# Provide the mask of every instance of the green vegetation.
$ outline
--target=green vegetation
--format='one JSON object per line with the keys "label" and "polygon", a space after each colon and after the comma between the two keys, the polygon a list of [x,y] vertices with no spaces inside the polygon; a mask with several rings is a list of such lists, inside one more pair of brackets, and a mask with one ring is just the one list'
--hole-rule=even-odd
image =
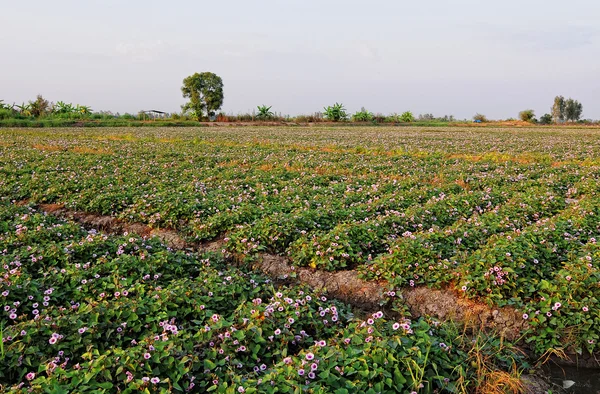
{"label": "green vegetation", "polygon": [[324,107],[324,115],[328,120],[336,122],[346,120],[348,116],[344,107],[343,104],[336,103],[332,106]]}
{"label": "green vegetation", "polygon": [[580,120],[582,115],[583,109],[582,104],[577,101],[570,98],[565,100],[563,96],[556,96],[552,108],[552,117],[555,123],[560,123],[565,121],[570,122],[568,121],[574,122]]}
{"label": "green vegetation", "polygon": [[199,121],[213,117],[223,104],[224,97],[223,88],[223,80],[217,75],[210,72],[204,72],[200,73],[196,73],[184,79],[181,89],[184,98],[188,98],[190,101],[181,107],[184,113],[188,112]]}
{"label": "green vegetation", "polygon": [[[600,333],[598,247],[600,132],[564,129],[390,128],[381,126],[345,128],[203,128],[0,130],[0,252],[2,357],[8,368],[0,369],[0,384],[17,392],[51,390],[77,391],[222,392],[324,392],[460,392],[494,384],[489,371],[500,373],[508,386],[528,365],[504,338],[465,335],[459,326],[410,317],[398,294],[412,287],[448,288],[477,303],[516,308],[523,320],[520,346],[528,346],[534,354],[569,352],[584,355],[597,354]],[[366,280],[379,280],[395,313],[365,315],[304,287],[272,282],[249,269],[265,252],[289,257],[291,265],[331,271],[354,269]],[[173,228],[195,243],[222,238],[220,253],[206,254],[170,250],[155,240],[129,235],[109,237],[42,213],[37,206],[42,203],[60,204],[70,210],[105,215],[158,228]]]}
{"label": "green vegetation", "polygon": [[[155,240],[145,240],[135,236],[106,236],[41,213],[30,206],[16,207],[4,199],[0,204],[3,227],[0,231],[4,282],[1,302],[9,307],[2,312],[3,342],[0,382],[10,392],[197,392],[229,393],[333,391],[340,392],[454,391],[476,384],[475,369],[455,367],[469,362],[471,343],[456,342],[460,335],[452,325],[447,327],[429,319],[388,321],[380,311],[363,320],[355,318],[348,307],[302,287],[274,286],[266,277],[230,267],[218,253],[201,255],[171,251]],[[500,342],[481,337],[484,353],[497,362],[496,367],[513,367],[522,358]]]}
{"label": "green vegetation", "polygon": [[519,118],[521,121],[530,122],[534,122],[535,124],[535,113],[533,110],[529,109],[525,110],[524,110],[519,113]]}
{"label": "green vegetation", "polygon": [[356,112],[352,117],[352,121],[357,122],[368,122],[373,121],[375,117],[374,114],[368,111],[363,107],[362,107],[360,111]]}
{"label": "green vegetation", "polygon": [[407,123],[414,122],[414,116],[411,111],[406,111],[400,116],[400,120]]}
{"label": "green vegetation", "polygon": [[479,122],[484,123],[488,122],[488,120],[486,116],[482,114],[478,113],[472,117],[475,122]]}
{"label": "green vegetation", "polygon": [[272,106],[268,106],[264,105],[262,106],[257,106],[258,113],[256,117],[260,120],[268,120],[273,118],[274,114],[271,110]]}

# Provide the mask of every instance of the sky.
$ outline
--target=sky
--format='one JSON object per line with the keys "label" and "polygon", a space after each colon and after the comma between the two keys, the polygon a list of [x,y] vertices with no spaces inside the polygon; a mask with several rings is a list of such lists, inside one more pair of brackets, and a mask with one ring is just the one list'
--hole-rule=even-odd
{"label": "sky", "polygon": [[313,113],[340,101],[350,113],[364,107],[374,113],[400,113],[409,110],[416,114],[453,115],[461,120],[480,112],[493,119],[516,118],[521,110],[534,109],[539,117],[550,110],[555,95],[569,96],[583,103],[583,118],[600,119],[600,1],[594,0],[510,0],[492,2],[477,0],[366,1],[344,0],[228,0],[212,1],[98,0],[16,1],[0,0],[0,98],[7,103],[29,101],[39,94],[50,100],[91,106],[93,110],[136,113],[147,108],[177,113],[185,100],[181,94],[182,79],[196,72],[211,71],[223,78],[225,97],[223,111],[235,114],[249,112],[258,105],[271,105],[274,112],[293,115]]}

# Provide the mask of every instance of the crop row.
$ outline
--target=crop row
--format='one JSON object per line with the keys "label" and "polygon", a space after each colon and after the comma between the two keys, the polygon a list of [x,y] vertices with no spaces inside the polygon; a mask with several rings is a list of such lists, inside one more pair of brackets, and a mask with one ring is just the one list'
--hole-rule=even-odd
{"label": "crop row", "polygon": [[[453,392],[475,384],[477,377],[473,368],[455,368],[468,362],[470,341],[463,343],[453,328],[426,320],[389,320],[379,313],[357,320],[348,307],[302,287],[277,287],[265,277],[226,266],[219,255],[204,255],[172,251],[153,239],[147,240],[132,235],[107,236],[52,217],[27,206],[18,207],[5,201],[0,206],[0,268],[2,336],[0,382],[10,392],[45,392],[57,390],[83,392],[308,392],[371,392],[424,391]],[[498,341],[485,340],[483,352],[493,354],[498,367],[509,368],[518,357]]]}

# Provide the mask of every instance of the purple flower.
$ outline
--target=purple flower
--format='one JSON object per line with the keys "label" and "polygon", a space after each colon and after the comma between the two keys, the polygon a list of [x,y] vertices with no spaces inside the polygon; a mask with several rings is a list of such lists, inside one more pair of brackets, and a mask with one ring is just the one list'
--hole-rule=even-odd
{"label": "purple flower", "polygon": [[303,376],[305,373],[304,369],[298,369],[298,374],[299,376]]}
{"label": "purple flower", "polygon": [[310,361],[314,359],[314,354],[310,352],[308,353],[307,353],[305,357],[306,357],[306,359]]}
{"label": "purple flower", "polygon": [[26,375],[26,379],[30,381],[34,379],[35,377],[35,373],[33,372],[31,372]]}
{"label": "purple flower", "polygon": [[151,354],[150,353],[146,353],[142,356],[145,357],[143,358],[147,360],[151,358]]}
{"label": "purple flower", "polygon": [[395,322],[392,326],[393,330],[397,330],[400,326],[400,324],[396,322],[396,324]]}
{"label": "purple flower", "polygon": [[526,320],[530,317],[529,316],[528,314],[523,314],[522,318]]}
{"label": "purple flower", "polygon": [[156,384],[158,384],[160,382],[160,378],[156,377],[154,377],[151,379],[151,383]]}

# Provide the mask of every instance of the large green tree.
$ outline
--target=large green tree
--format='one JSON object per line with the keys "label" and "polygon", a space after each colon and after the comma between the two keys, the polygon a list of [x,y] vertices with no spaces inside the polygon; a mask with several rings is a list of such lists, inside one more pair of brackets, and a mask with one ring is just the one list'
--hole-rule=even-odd
{"label": "large green tree", "polygon": [[565,101],[565,119],[568,121],[578,121],[581,117],[583,109],[582,104],[576,100],[570,98]]}
{"label": "large green tree", "polygon": [[184,79],[182,89],[183,97],[189,99],[189,102],[182,106],[183,112],[193,112],[200,122],[204,117],[209,118],[215,114],[218,109],[223,105],[224,96],[223,91],[223,80],[217,75],[210,72],[203,72],[201,73],[196,73]]}

